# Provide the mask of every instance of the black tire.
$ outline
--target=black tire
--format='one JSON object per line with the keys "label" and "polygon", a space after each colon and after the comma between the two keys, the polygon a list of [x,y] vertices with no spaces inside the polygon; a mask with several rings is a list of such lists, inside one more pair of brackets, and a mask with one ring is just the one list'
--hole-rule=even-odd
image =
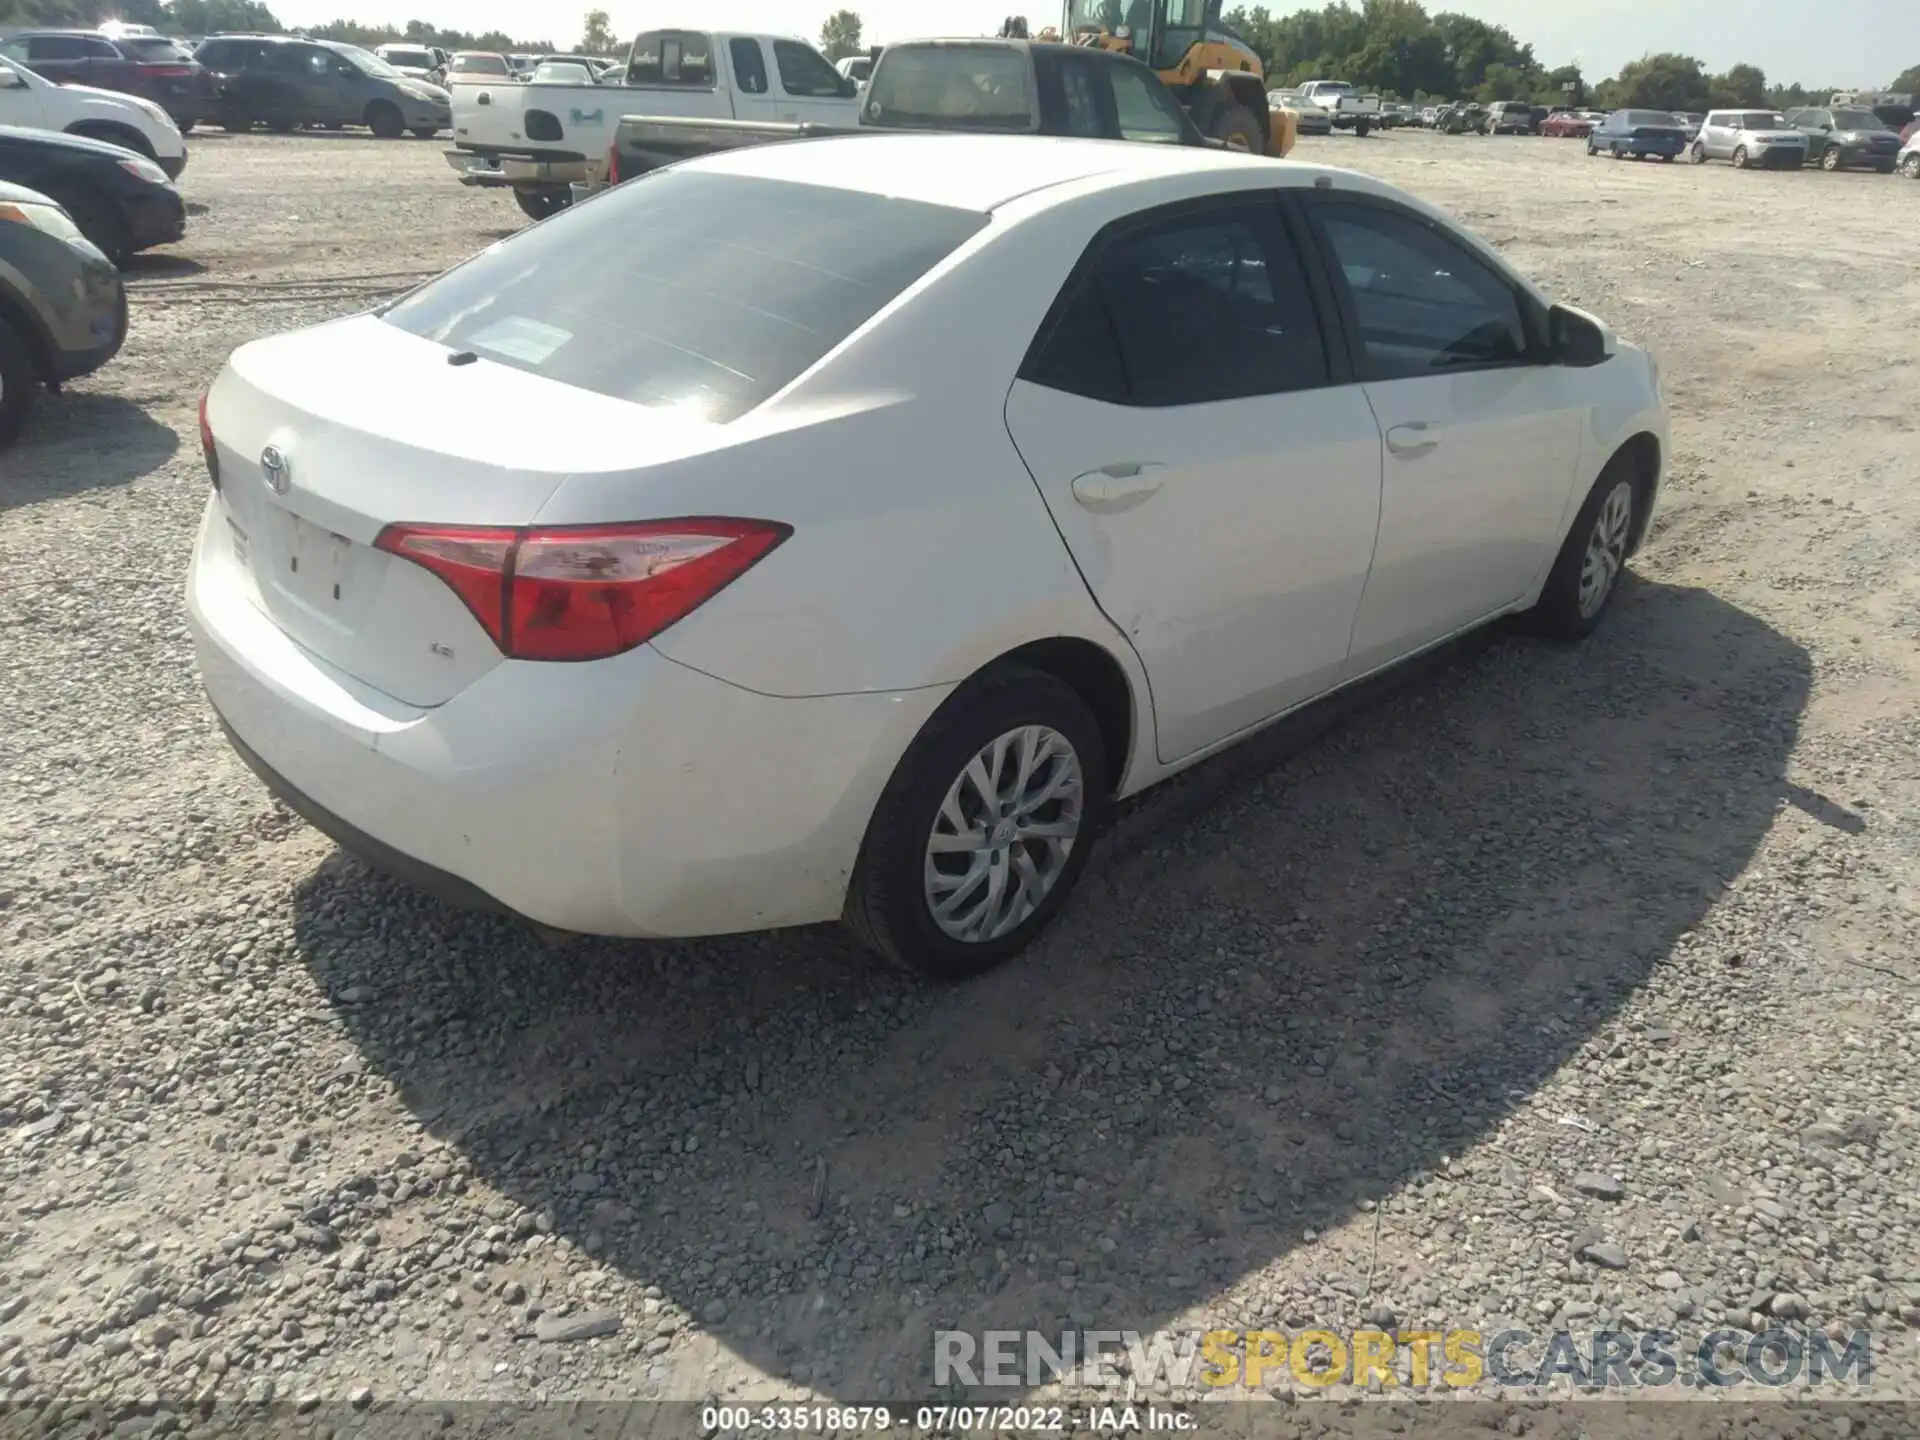
{"label": "black tire", "polygon": [[26,337],[4,316],[0,314],[0,446],[6,445],[17,435],[42,383],[42,376]]}
{"label": "black tire", "polygon": [[1369,119],[1361,118],[1356,121],[1355,130],[1356,137],[1365,138],[1370,134],[1371,124]]}
{"label": "black tire", "polygon": [[67,186],[49,192],[71,215],[75,224],[87,238],[118,267],[124,268],[134,249],[131,229],[119,206],[108,196],[94,190]]}
{"label": "black tire", "polygon": [[1735,168],[1743,169],[1748,167],[1750,160],[1749,153],[1744,145],[1737,147],[1732,156],[1732,163]]}
{"label": "black tire", "polygon": [[229,104],[222,109],[219,118],[219,123],[224,130],[233,134],[248,134],[254,129],[254,119],[244,106],[236,104]]}
{"label": "black tire", "polygon": [[376,101],[368,106],[365,116],[366,124],[376,137],[385,140],[401,139],[405,131],[404,117],[397,106],[387,101]]}
{"label": "black tire", "polygon": [[[1580,640],[1597,629],[1612,605],[1646,502],[1638,475],[1628,458],[1616,455],[1600,475],[1575,520],[1534,607],[1520,617],[1524,628],[1532,633],[1559,640]],[[1589,549],[1600,544],[1603,512],[1606,516],[1605,547],[1615,562],[1596,603],[1583,608],[1582,594]],[[1611,502],[1623,486],[1626,492],[1624,517]]]}
{"label": "black tire", "polygon": [[149,159],[157,158],[151,142],[139,131],[118,125],[83,122],[70,128],[68,133],[129,149]]}
{"label": "black tire", "polygon": [[1920,150],[1909,154],[1901,166],[1902,172],[1908,179],[1920,180]]}
{"label": "black tire", "polygon": [[1251,110],[1244,105],[1230,104],[1216,110],[1208,122],[1208,133],[1211,137],[1226,142],[1230,148],[1241,149],[1257,155],[1265,153],[1267,140]]}
{"label": "black tire", "polygon": [[191,134],[194,130],[198,122],[195,118],[183,118],[177,116],[173,117],[176,127],[183,136]]}
{"label": "black tire", "polygon": [[432,140],[440,131],[435,127],[412,127],[411,132],[417,139]]}
{"label": "black tire", "polygon": [[1822,153],[1819,162],[1822,169],[1829,172],[1837,172],[1843,168],[1844,159],[1842,150],[1837,146],[1829,146]]}
{"label": "black tire", "polygon": [[513,192],[516,201],[525,214],[536,221],[544,220],[567,208],[571,202],[571,190],[565,187],[515,188]]}
{"label": "black tire", "polygon": [[1690,159],[1693,164],[1704,164],[1707,158],[1703,145],[1696,143],[1690,149]]}
{"label": "black tire", "polygon": [[[849,889],[843,921],[860,940],[886,961],[929,980],[954,981],[981,974],[1011,959],[1043,933],[1072,893],[1108,811],[1109,763],[1098,724],[1079,694],[1057,678],[1028,668],[1010,666],[979,677],[947,701],[916,738],[890,780],[872,816]],[[1079,825],[1049,890],[1022,920],[995,938],[968,941],[949,934],[936,919],[928,895],[928,849],[950,790],[959,783],[970,762],[1002,736],[1029,726],[1043,726],[1065,741],[1081,770]],[[1016,839],[1005,854],[1027,854]]]}
{"label": "black tire", "polygon": [[270,132],[279,135],[292,134],[297,127],[292,119],[276,118],[268,121],[267,126]]}
{"label": "black tire", "polygon": [[1662,163],[1672,163],[1676,158],[1675,154],[1667,153],[1660,156]]}

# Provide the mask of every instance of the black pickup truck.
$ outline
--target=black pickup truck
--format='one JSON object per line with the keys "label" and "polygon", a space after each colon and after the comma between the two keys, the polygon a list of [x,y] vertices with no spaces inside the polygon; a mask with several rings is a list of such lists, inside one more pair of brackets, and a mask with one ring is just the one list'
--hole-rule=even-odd
{"label": "black pickup truck", "polygon": [[[897,43],[885,49],[863,94],[857,127],[631,116],[620,119],[604,177],[609,184],[694,156],[784,140],[906,131],[945,131],[1070,136],[1218,148],[1222,142],[1206,138],[1151,68],[1130,57],[1083,46],[1009,39],[942,39]],[[1289,126],[1275,151],[1284,156],[1295,138]]]}

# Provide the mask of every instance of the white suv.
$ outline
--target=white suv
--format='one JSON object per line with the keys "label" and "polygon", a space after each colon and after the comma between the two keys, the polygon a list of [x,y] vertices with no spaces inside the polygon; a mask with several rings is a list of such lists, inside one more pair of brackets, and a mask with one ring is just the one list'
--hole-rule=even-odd
{"label": "white suv", "polygon": [[57,85],[6,56],[0,54],[0,125],[58,131],[100,140],[132,150],[153,159],[170,178],[177,178],[186,165],[187,147],[178,128],[163,107],[142,98],[90,87]]}
{"label": "white suv", "polygon": [[1807,141],[1805,133],[1795,128],[1776,112],[1757,110],[1720,110],[1709,112],[1688,153],[1695,164],[1711,159],[1727,159],[1737,168],[1757,167],[1798,168],[1807,160]]}

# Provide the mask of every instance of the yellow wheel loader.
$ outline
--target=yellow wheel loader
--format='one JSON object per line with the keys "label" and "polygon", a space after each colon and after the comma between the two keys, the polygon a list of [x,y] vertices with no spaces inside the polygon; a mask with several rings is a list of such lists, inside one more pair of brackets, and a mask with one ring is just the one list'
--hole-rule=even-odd
{"label": "yellow wheel loader", "polygon": [[1291,111],[1269,108],[1262,60],[1249,44],[1230,30],[1221,19],[1222,0],[1067,0],[1060,40],[1129,54],[1151,67],[1191,115],[1202,134],[1256,154],[1283,157],[1294,147],[1298,121]]}

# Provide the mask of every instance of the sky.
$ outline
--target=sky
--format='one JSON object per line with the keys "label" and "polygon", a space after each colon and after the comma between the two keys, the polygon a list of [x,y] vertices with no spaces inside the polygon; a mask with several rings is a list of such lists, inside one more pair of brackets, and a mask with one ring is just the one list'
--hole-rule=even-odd
{"label": "sky", "polygon": [[[1648,51],[1673,50],[1697,56],[1714,72],[1743,61],[1761,66],[1772,80],[1862,88],[1879,87],[1920,59],[1920,5],[1910,0],[1845,0],[1832,6],[1800,0],[1428,0],[1429,11],[1455,10],[1507,27],[1548,66],[1578,61],[1589,76],[1602,79]],[[623,39],[647,24],[704,27],[816,36],[825,16],[844,5],[861,14],[868,44],[928,35],[993,33],[1008,14],[1024,14],[1035,29],[1059,20],[1056,0],[691,0],[601,0]],[[578,41],[588,0],[267,0],[283,24],[316,24],[335,19],[398,24],[414,18],[473,31],[497,28],[526,40],[549,39],[562,47]],[[1275,15],[1306,7],[1268,0]]]}

